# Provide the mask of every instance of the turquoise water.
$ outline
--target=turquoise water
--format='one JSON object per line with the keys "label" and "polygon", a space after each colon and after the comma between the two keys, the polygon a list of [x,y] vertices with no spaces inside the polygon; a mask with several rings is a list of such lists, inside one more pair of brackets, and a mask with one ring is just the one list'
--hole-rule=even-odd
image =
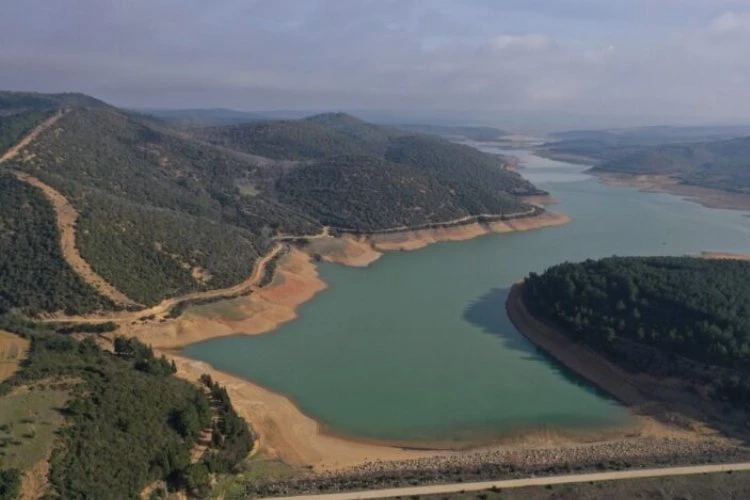
{"label": "turquoise water", "polygon": [[569,225],[522,233],[492,235],[468,241],[435,244],[419,251],[389,253],[366,270],[322,263],[321,275],[331,288],[300,308],[300,318],[268,335],[227,337],[193,345],[183,351],[188,355],[292,397],[303,411],[338,433],[357,438],[426,443],[477,442],[533,428],[591,429],[616,426],[628,422],[626,410],[550,360],[518,333],[506,316],[504,304],[509,286],[520,277],[562,261],[618,255],[683,255],[707,250],[750,253],[750,219],[742,212],[711,209],[665,194],[640,193],[636,189],[607,187],[582,173],[584,166],[545,160],[521,151],[513,151],[523,162],[523,174],[561,201],[552,209],[570,215],[573,220]]}

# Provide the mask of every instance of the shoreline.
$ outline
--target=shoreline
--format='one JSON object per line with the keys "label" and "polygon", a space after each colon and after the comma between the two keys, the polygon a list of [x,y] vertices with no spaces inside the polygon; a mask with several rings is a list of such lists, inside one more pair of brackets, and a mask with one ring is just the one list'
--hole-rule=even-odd
{"label": "shoreline", "polygon": [[[484,457],[512,451],[534,453],[544,450],[557,456],[578,453],[589,447],[621,447],[636,440],[638,447],[658,448],[657,443],[667,439],[691,439],[695,432],[667,427],[651,418],[634,414],[632,424],[615,429],[602,429],[586,434],[571,430],[549,429],[526,429],[461,450],[415,449],[407,445],[354,439],[334,434],[322,424],[304,413],[289,397],[269,390],[246,379],[221,372],[203,361],[193,359],[173,350],[189,344],[229,335],[256,335],[272,332],[281,324],[296,318],[296,308],[328,286],[319,276],[316,259],[358,266],[369,265],[380,257],[385,249],[372,242],[371,237],[344,236],[339,238],[319,238],[300,249],[295,247],[280,261],[272,283],[249,296],[232,299],[220,303],[189,307],[181,317],[167,324],[131,325],[142,331],[134,333],[176,362],[179,376],[193,381],[206,372],[227,387],[236,409],[260,433],[259,448],[271,456],[296,467],[319,473],[356,468],[399,467],[399,463],[435,464],[438,460],[482,462]],[[417,249],[437,241],[466,239],[491,233],[533,229],[566,223],[570,218],[555,213],[532,223],[527,218],[523,226],[502,225],[493,227],[451,228],[452,235],[443,230],[431,230],[425,234],[417,234],[413,231],[398,235],[400,239],[390,244],[404,250]],[[417,243],[405,245],[412,237]]]}
{"label": "shoreline", "polygon": [[588,170],[587,173],[595,177],[603,184],[616,187],[633,187],[645,192],[668,193],[699,204],[707,208],[750,211],[750,196],[721,190],[682,183],[679,179],[673,176],[665,175],[637,174],[626,174]]}
{"label": "shoreline", "polygon": [[550,325],[531,315],[523,301],[523,279],[511,286],[505,305],[508,316],[513,324],[520,333],[548,355],[592,384],[627,406],[637,406],[646,404],[650,401],[642,394],[635,385],[629,382],[626,374],[619,368],[585,345],[573,341]]}

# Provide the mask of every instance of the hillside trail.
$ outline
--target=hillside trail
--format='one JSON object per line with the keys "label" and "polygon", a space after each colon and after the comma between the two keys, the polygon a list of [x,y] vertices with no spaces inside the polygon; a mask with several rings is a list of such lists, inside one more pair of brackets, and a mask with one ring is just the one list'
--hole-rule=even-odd
{"label": "hillside trail", "polygon": [[168,313],[177,305],[184,302],[211,299],[232,298],[250,292],[258,290],[257,284],[263,277],[266,265],[285,248],[283,244],[277,243],[271,251],[256,261],[253,272],[250,277],[238,284],[231,287],[191,293],[177,297],[166,299],[156,305],[146,309],[140,309],[136,311],[124,311],[107,314],[100,314],[93,316],[60,317],[50,318],[44,321],[50,322],[77,323],[94,323],[110,321],[117,323],[128,322],[151,316],[160,316]]}
{"label": "hillside trail", "polygon": [[81,255],[76,245],[76,224],[79,216],[77,211],[61,193],[38,179],[25,173],[14,171],[16,178],[41,190],[53,207],[56,215],[57,223],[60,234],[60,241],[63,257],[72,269],[87,283],[96,289],[98,293],[106,297],[117,304],[125,306],[134,306],[139,305],[117,289],[97,273]]}
{"label": "hillside trail", "polygon": [[56,114],[46,120],[38,125],[15,145],[11,147],[0,156],[0,164],[4,163],[18,156],[20,152],[39,136],[43,132],[55,124],[66,112],[65,110],[59,110]]}
{"label": "hillside trail", "polygon": [[[16,178],[40,190],[52,205],[56,216],[56,221],[60,235],[60,244],[64,260],[82,280],[90,285],[100,294],[117,304],[124,306],[137,306],[137,303],[118,290],[97,273],[81,255],[76,245],[76,223],[78,219],[78,212],[60,192],[31,175],[16,171],[12,171]],[[66,113],[62,110],[36,127],[20,141],[4,153],[0,159],[0,164],[11,160],[19,156],[40,134],[54,125]]]}
{"label": "hillside trail", "polygon": [[302,239],[309,240],[307,241],[321,239],[329,237],[331,228],[330,226],[323,226],[320,233],[312,235],[279,235],[274,238],[277,241],[294,241]]}

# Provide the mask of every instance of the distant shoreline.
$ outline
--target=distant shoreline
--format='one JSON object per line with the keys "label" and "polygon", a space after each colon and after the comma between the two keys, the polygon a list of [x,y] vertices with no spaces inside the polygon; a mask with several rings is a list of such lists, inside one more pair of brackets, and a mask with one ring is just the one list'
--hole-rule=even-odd
{"label": "distant shoreline", "polygon": [[633,187],[645,192],[663,192],[678,196],[690,201],[698,203],[707,208],[750,211],[750,195],[726,191],[683,183],[677,177],[666,175],[628,174],[590,170],[586,172],[595,177],[604,184],[617,187]]}

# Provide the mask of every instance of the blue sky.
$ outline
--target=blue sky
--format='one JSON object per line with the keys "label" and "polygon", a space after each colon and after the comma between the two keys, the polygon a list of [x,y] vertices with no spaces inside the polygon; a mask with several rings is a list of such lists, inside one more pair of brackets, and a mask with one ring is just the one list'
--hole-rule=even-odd
{"label": "blue sky", "polygon": [[180,0],[3,0],[0,4],[0,89],[86,92],[119,105],[147,107],[230,107],[242,109],[398,109],[482,112],[502,110],[640,116],[667,121],[687,118],[706,121],[750,121],[750,0]]}

